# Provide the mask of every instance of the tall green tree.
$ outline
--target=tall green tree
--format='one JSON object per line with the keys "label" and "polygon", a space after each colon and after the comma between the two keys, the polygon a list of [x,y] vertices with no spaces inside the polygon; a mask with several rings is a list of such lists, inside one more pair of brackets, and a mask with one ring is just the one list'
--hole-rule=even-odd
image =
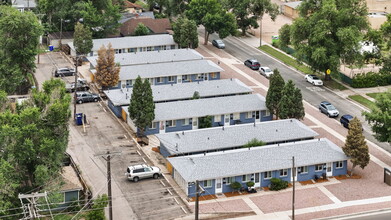
{"label": "tall green tree", "polygon": [[203,128],[207,128],[212,127],[212,116],[204,116],[206,117],[202,117],[198,118],[199,122],[199,127],[197,127],[201,129]]}
{"label": "tall green tree", "polygon": [[112,47],[111,43],[110,42],[107,49],[104,45],[99,49],[96,70],[95,79],[98,84],[103,88],[111,87],[117,85],[119,81],[120,66],[116,63],[115,62],[115,53],[113,48]]}
{"label": "tall green tree", "polygon": [[137,134],[142,137],[144,134],[145,128],[151,124],[155,117],[155,113],[154,112],[155,108],[155,104],[154,104],[151,86],[148,80],[144,80],[144,83],[139,75],[133,86],[133,91],[131,97],[130,104],[128,108],[129,116],[132,120],[139,131]]}
{"label": "tall green tree", "polygon": [[353,174],[355,166],[359,166],[363,169],[367,166],[370,160],[370,157],[367,144],[366,143],[365,138],[362,131],[362,127],[361,123],[357,117],[354,117],[349,123],[349,130],[345,143],[344,147],[342,148],[344,153],[349,157],[352,164],[351,177]]}
{"label": "tall green tree", "polygon": [[232,0],[226,0],[222,2],[224,3],[223,4],[226,9],[231,11],[235,16],[236,21],[239,29],[241,30],[243,36],[244,35],[245,35],[247,29],[252,28],[258,28],[259,26],[257,21],[258,17],[257,15],[253,14],[251,10],[253,5],[254,0],[244,0],[240,1]]}
{"label": "tall green tree", "polygon": [[291,26],[287,24],[284,24],[279,30],[279,39],[280,45],[281,47],[285,47],[289,45],[290,45],[291,41],[290,43],[290,30]]}
{"label": "tall green tree", "polygon": [[218,33],[220,38],[224,38],[230,35],[236,35],[236,23],[235,18],[233,14],[226,11],[218,1],[219,0],[192,0],[189,5],[189,9],[185,12],[188,18],[195,21],[198,26],[202,24],[205,28],[205,39],[204,44],[206,45],[208,42],[209,35],[214,33]]}
{"label": "tall green tree", "polygon": [[105,220],[106,218],[104,213],[104,209],[108,204],[109,199],[107,195],[105,194],[102,195],[97,197],[98,198],[94,201],[92,206],[92,210],[87,213],[86,218],[88,220]]}
{"label": "tall green tree", "polygon": [[150,32],[149,28],[142,23],[140,21],[136,27],[134,33],[135,36],[141,36],[148,35]]}
{"label": "tall green tree", "polygon": [[270,112],[278,118],[279,116],[279,109],[280,111],[279,103],[283,96],[282,92],[285,84],[284,80],[277,69],[274,69],[269,82],[269,88],[267,92],[266,99],[266,105]]}
{"label": "tall green tree", "polygon": [[41,36],[43,28],[39,23],[37,17],[31,12],[25,12],[23,13],[12,7],[6,6],[0,6],[0,61],[1,59],[0,68],[0,88],[10,93],[16,92],[17,88],[23,85],[35,71],[35,57],[38,53],[39,36]]}
{"label": "tall green tree", "polygon": [[290,118],[303,119],[305,115],[302,99],[302,95],[300,89],[295,87],[295,86],[292,80],[289,80],[285,85],[282,91],[282,97],[279,103],[279,118],[285,119]]}
{"label": "tall green tree", "polygon": [[271,2],[271,0],[252,0],[251,12],[255,15],[257,16],[257,17],[260,21],[261,26],[260,27],[260,47],[262,44],[262,21],[263,17],[265,14],[269,14],[272,20],[274,21],[279,13],[279,6],[276,4]]}
{"label": "tall green tree", "polygon": [[299,7],[300,15],[293,23],[291,29],[291,41],[297,52],[298,59],[305,62],[310,65],[312,69],[324,72],[329,69],[333,72],[338,71],[341,61],[347,64],[351,64],[360,60],[360,55],[358,51],[359,43],[363,38],[363,32],[369,28],[367,17],[368,12],[365,0],[353,0],[339,1],[331,0],[315,1],[307,0],[302,2]]}
{"label": "tall green tree", "polygon": [[81,55],[85,55],[91,52],[93,46],[92,35],[91,31],[89,29],[79,22],[75,25],[75,30],[73,38],[74,38],[73,45],[74,43],[75,48],[77,53]]}
{"label": "tall green tree", "polygon": [[383,39],[387,42],[387,47],[390,48],[391,48],[391,14],[388,14],[387,17],[387,21],[382,24],[380,29],[383,35]]}
{"label": "tall green tree", "polygon": [[194,49],[198,47],[198,43],[199,43],[198,39],[197,26],[195,22],[184,17],[179,17],[175,23],[173,23],[173,29],[174,33],[173,37],[175,42],[181,47],[184,48],[192,48]]}
{"label": "tall green tree", "polygon": [[375,107],[372,107],[370,112],[363,112],[363,114],[371,126],[373,132],[375,132],[375,138],[380,141],[385,142],[391,143],[391,90],[382,94],[379,94],[376,98]]}

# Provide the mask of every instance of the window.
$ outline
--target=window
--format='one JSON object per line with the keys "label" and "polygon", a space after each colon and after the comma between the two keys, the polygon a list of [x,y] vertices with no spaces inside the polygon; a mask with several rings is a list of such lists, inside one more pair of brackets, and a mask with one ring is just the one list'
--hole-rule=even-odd
{"label": "window", "polygon": [[284,177],[288,175],[288,169],[281,169],[280,172],[280,177]]}
{"label": "window", "polygon": [[151,172],[153,170],[151,168],[147,167],[145,169],[144,167],[144,172]]}
{"label": "window", "polygon": [[171,45],[171,49],[175,49],[176,46],[175,45]]}
{"label": "window", "polygon": [[196,74],[196,79],[203,79],[203,74]]}
{"label": "window", "polygon": [[166,45],[162,45],[164,46],[161,46],[161,50],[166,50]]}
{"label": "window", "polygon": [[137,50],[137,48],[130,48],[129,47],[128,52],[136,52]]}
{"label": "window", "polygon": [[209,188],[212,187],[212,180],[205,180],[204,182],[203,180],[203,185],[205,188]]}
{"label": "window", "polygon": [[262,116],[266,117],[271,115],[270,111],[268,110],[263,111],[264,115]]}
{"label": "window", "polygon": [[166,124],[167,127],[175,127],[176,125],[176,120],[169,120],[171,121],[167,121]]}
{"label": "window", "polygon": [[233,116],[233,120],[239,120],[240,118],[240,113],[234,113]]}
{"label": "window", "polygon": [[226,177],[225,179],[226,183],[224,184],[228,184],[227,185],[232,183],[235,182],[235,177]]}
{"label": "window", "polygon": [[268,172],[264,172],[264,179],[268,179],[272,178],[272,172],[270,171],[266,171]]}
{"label": "window", "polygon": [[168,82],[174,82],[174,76],[168,76]]}
{"label": "window", "polygon": [[248,175],[243,175],[242,178],[242,182],[247,182],[251,180],[251,174],[246,174]]}
{"label": "window", "polygon": [[186,126],[189,125],[189,118],[185,118],[187,119],[183,119],[182,122],[182,126]]}
{"label": "window", "polygon": [[303,167],[299,167],[298,170],[299,173],[304,174],[308,173],[308,166],[301,166]]}
{"label": "window", "polygon": [[184,75],[182,79],[184,80],[182,81],[188,81],[189,79],[189,75]]}
{"label": "window", "polygon": [[132,86],[132,80],[126,80],[126,86],[128,87]]}
{"label": "window", "polygon": [[118,54],[119,53],[119,49],[115,49],[115,54]]}
{"label": "window", "polygon": [[337,161],[336,163],[336,167],[337,169],[342,168],[343,168],[343,161]]}
{"label": "window", "polygon": [[156,77],[156,81],[157,83],[161,83],[162,82],[162,78],[160,77]]}
{"label": "window", "polygon": [[152,51],[152,47],[147,47],[147,51]]}
{"label": "window", "polygon": [[210,73],[210,78],[217,78],[217,73]]}
{"label": "window", "polygon": [[221,115],[215,115],[214,118],[214,122],[221,122]]}
{"label": "window", "polygon": [[323,169],[323,164],[318,164],[316,165],[315,166],[315,170],[316,172],[324,170]]}
{"label": "window", "polygon": [[152,122],[150,126],[149,124],[149,128],[152,129],[156,129],[156,123],[154,122]]}
{"label": "window", "polygon": [[246,118],[248,119],[253,117],[253,112],[246,112]]}

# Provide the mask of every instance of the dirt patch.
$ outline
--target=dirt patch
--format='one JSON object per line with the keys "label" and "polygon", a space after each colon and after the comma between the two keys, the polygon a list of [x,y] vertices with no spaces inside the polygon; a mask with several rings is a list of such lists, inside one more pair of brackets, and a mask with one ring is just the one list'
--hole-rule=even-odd
{"label": "dirt patch", "polygon": [[[199,201],[211,200],[216,199],[217,199],[217,196],[215,195],[202,195],[199,197]],[[192,197],[190,198],[189,199],[190,202],[195,202],[196,198],[197,197]]]}

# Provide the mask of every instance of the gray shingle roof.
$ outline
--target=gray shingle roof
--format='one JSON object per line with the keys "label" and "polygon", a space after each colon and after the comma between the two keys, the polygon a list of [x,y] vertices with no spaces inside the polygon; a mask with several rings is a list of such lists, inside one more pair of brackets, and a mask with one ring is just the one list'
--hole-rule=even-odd
{"label": "gray shingle roof", "polygon": [[291,157],[295,156],[295,163],[296,167],[339,161],[347,160],[348,158],[338,146],[326,139],[303,141],[293,143],[289,143],[277,145],[273,145],[242,149],[211,153],[204,155],[195,155],[189,156],[168,158],[168,160],[179,174],[181,175],[186,182],[190,182],[198,180],[205,180],[242,175],[259,172],[271,171],[275,170],[291,168],[292,162]]}
{"label": "gray shingle roof", "polygon": [[317,133],[296,119],[288,119],[286,120],[282,120],[263,122],[259,122],[255,124],[244,124],[225,127],[224,130],[220,127],[186,131],[182,132],[174,132],[163,134],[156,134],[157,138],[166,146],[168,151],[173,155],[185,153],[208,151],[244,146],[249,141],[254,138],[267,143],[271,143],[296,140],[315,137],[319,134]]}
{"label": "gray shingle roof", "polygon": [[[136,53],[129,53],[115,54],[115,62],[120,64],[122,66],[142,64],[147,64],[177,61],[194,60],[198,60],[203,59],[203,56],[196,51],[192,49],[175,49],[173,50],[150,51],[146,53],[142,52]],[[95,67],[97,63],[98,56],[91,57],[87,57],[90,63]]]}
{"label": "gray shingle roof", "polygon": [[[249,111],[266,110],[265,99],[264,97],[258,94],[251,94],[247,95],[231,96],[203,99],[191,100],[171,102],[161,103],[155,103],[155,117],[154,121],[175,120],[196,117],[202,117],[210,115],[220,115],[224,114],[245,112]],[[128,112],[128,106],[121,108],[127,112]]]}
{"label": "gray shingle roof", "polygon": [[[136,36],[127,37],[109,38],[97,39],[93,39],[93,47],[91,51],[98,51],[103,44],[107,47],[109,43],[111,43],[113,48],[116,49],[132,48],[141,47],[146,47],[151,46],[151,47],[163,45],[176,45],[176,44],[173,39],[173,36],[166,34],[156,34],[158,35]],[[72,50],[74,50],[74,47],[73,42],[68,43]]]}
{"label": "gray shingle roof", "polygon": [[168,76],[173,76],[195,74],[208,73],[217,72],[221,72],[224,70],[216,64],[209,60],[192,60],[190,61],[172,62],[162,63],[148,64],[144,64],[129,66],[122,66],[120,72],[120,80],[125,80],[136,79],[139,74],[141,78],[150,78]]}
{"label": "gray shingle roof", "polygon": [[[153,94],[154,101],[157,102],[179,100],[188,99],[192,98],[195,91],[199,92],[201,98],[217,96],[240,94],[247,93],[251,93],[252,89],[239,80],[237,79],[224,79],[220,80],[203,81],[190,83],[180,83],[169,85],[165,85],[151,86]],[[115,106],[129,105],[132,92],[132,88],[122,90],[120,89],[104,91],[107,97],[112,101]]]}

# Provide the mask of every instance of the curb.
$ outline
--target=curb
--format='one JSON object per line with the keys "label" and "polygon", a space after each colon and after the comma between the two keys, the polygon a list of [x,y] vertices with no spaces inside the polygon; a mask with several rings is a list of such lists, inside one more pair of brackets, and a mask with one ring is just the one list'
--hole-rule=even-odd
{"label": "curb", "polygon": [[315,220],[328,220],[337,219],[350,218],[348,219],[355,217],[360,217],[360,215],[367,215],[375,213],[377,213],[381,214],[381,212],[391,212],[391,208],[384,208],[386,209],[381,209],[368,211],[364,212],[355,213],[343,215],[339,215],[330,217],[322,218],[318,218]]}

